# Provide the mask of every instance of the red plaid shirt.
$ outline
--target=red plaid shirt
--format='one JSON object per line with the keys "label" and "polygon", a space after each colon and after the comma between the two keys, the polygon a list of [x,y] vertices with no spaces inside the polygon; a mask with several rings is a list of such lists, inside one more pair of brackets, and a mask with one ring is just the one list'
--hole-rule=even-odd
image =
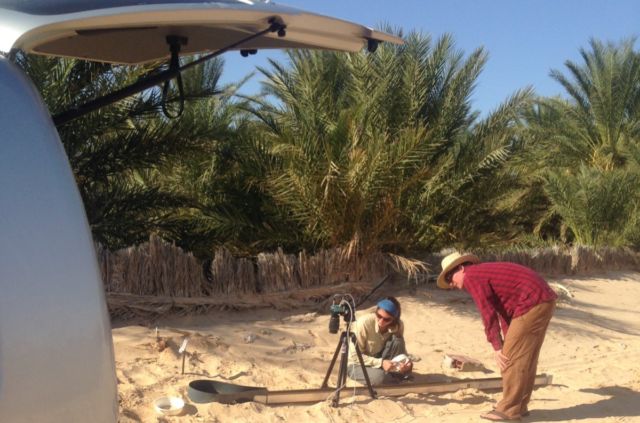
{"label": "red plaid shirt", "polygon": [[464,277],[463,288],[469,292],[481,313],[487,339],[496,351],[502,349],[503,339],[500,333],[500,326],[502,326],[502,332],[505,336],[512,319],[522,315],[538,304],[556,299],[557,296],[544,279],[531,269],[514,263],[504,262],[487,262],[464,267]]}

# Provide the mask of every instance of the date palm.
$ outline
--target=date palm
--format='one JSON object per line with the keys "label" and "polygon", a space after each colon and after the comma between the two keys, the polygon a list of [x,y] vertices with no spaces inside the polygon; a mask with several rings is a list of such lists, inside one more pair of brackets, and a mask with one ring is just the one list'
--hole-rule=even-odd
{"label": "date palm", "polygon": [[[95,239],[110,248],[119,248],[147,240],[150,233],[158,233],[172,239],[181,231],[183,213],[196,207],[196,202],[176,185],[165,184],[160,176],[171,172],[176,160],[199,155],[206,151],[212,138],[219,134],[220,124],[210,117],[198,117],[188,104],[211,97],[217,90],[217,83],[221,70],[221,62],[215,61],[199,71],[191,71],[184,74],[187,109],[180,119],[170,120],[161,114],[161,96],[158,90],[150,90],[72,121],[58,129],[78,185]],[[46,58],[19,54],[17,60],[34,82],[53,114],[113,91],[132,82],[152,68],[144,66],[131,68],[74,60]],[[176,96],[170,96],[168,107],[176,102]]]}
{"label": "date palm", "polygon": [[530,155],[532,180],[541,181],[550,206],[539,222],[539,228],[559,215],[561,226],[569,231],[569,240],[590,244],[601,243],[626,244],[624,233],[632,233],[627,227],[637,221],[639,190],[636,176],[640,174],[638,151],[640,147],[640,55],[633,48],[635,40],[631,39],[615,44],[591,40],[589,49],[580,49],[582,63],[566,61],[567,75],[555,70],[550,75],[565,88],[568,99],[544,99],[529,111],[527,117],[534,154]]}
{"label": "date palm", "polygon": [[568,60],[565,65],[570,75],[566,75],[556,70],[552,71],[551,76],[562,85],[569,97],[569,101],[553,100],[549,104],[559,115],[562,125],[556,127],[554,133],[558,148],[565,159],[605,170],[624,167],[629,159],[628,146],[637,145],[640,141],[640,55],[633,48],[635,40],[631,39],[617,44],[611,43],[605,44],[596,40],[590,40],[590,50],[580,49],[582,65]]}
{"label": "date palm", "polygon": [[403,251],[416,247],[434,248],[454,242],[477,243],[485,234],[500,230],[501,213],[496,206],[508,188],[509,178],[502,165],[519,149],[517,138],[517,111],[525,105],[531,94],[527,89],[518,93],[482,122],[471,108],[470,96],[487,57],[481,48],[466,56],[456,49],[450,35],[434,41],[421,33],[408,34],[404,46],[381,46],[375,54],[339,54],[323,52],[289,52],[289,66],[271,60],[271,69],[260,69],[266,77],[265,92],[277,100],[271,103],[262,102],[253,110],[262,123],[264,141],[274,158],[264,188],[304,228],[305,236],[320,246],[356,245],[360,251]]}

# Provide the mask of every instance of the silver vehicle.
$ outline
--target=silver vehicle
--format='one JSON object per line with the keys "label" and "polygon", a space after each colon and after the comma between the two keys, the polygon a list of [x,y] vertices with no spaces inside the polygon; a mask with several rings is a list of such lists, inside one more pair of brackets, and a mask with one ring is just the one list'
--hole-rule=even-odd
{"label": "silver vehicle", "polygon": [[11,61],[12,53],[18,50],[39,54],[70,57],[122,64],[136,64],[188,54],[239,50],[247,54],[265,48],[312,48],[353,51],[366,47],[373,50],[379,41],[399,42],[398,38],[351,23],[257,0],[0,0],[0,178],[0,422],[116,422],[118,417],[118,402],[112,342],[103,289],[90,231],[77,187],[55,126],[113,101],[177,76],[181,70],[178,59],[164,73],[129,89],[52,117],[28,78]]}

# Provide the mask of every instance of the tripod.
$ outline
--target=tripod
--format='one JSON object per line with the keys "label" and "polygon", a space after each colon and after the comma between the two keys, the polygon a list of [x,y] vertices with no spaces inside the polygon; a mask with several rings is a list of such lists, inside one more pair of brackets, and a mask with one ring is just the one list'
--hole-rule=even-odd
{"label": "tripod", "polygon": [[346,385],[348,359],[349,339],[353,342],[360,366],[362,370],[364,377],[370,396],[374,399],[376,398],[376,394],[372,387],[362,356],[361,352],[358,346],[355,334],[350,331],[342,331],[340,337],[339,341],[328,369],[321,388],[328,388],[328,381],[337,359],[339,351],[341,353],[341,357],[336,390],[332,402],[332,407],[337,407],[339,402],[340,390]]}

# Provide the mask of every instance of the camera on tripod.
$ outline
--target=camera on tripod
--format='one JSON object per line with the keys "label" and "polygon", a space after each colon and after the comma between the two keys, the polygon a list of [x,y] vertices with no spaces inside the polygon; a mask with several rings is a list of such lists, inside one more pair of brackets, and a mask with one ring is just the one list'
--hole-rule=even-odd
{"label": "camera on tripod", "polygon": [[349,344],[352,343],[354,349],[371,398],[375,398],[376,394],[372,387],[363,359],[362,354],[358,346],[356,336],[351,330],[351,325],[355,320],[355,310],[356,306],[353,297],[349,294],[334,294],[330,310],[329,332],[335,334],[338,332],[340,324],[340,316],[342,316],[347,324],[346,330],[341,331],[340,339],[326,374],[321,388],[327,388],[329,379],[339,354],[340,358],[337,386],[333,395],[332,404],[336,408],[338,404],[341,390],[346,385],[346,381],[348,370]]}
{"label": "camera on tripod", "polygon": [[355,321],[355,303],[353,297],[348,294],[335,294],[330,308],[329,333],[335,334],[338,332],[340,323],[340,316],[343,316],[345,322],[350,322]]}

